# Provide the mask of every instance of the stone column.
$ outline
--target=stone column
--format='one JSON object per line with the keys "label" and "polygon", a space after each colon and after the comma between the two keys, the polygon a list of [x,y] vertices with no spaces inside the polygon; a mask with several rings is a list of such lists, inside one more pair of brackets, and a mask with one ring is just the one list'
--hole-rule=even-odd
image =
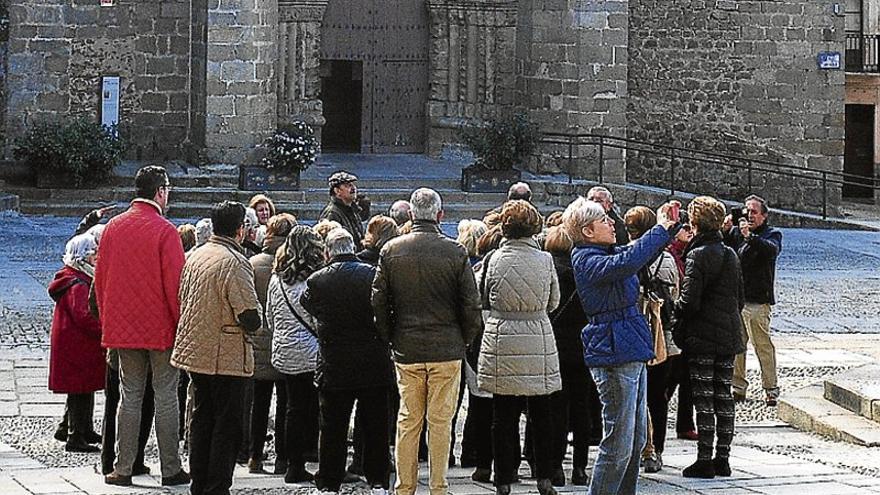
{"label": "stone column", "polygon": [[280,0],[279,5],[279,30],[278,34],[279,50],[277,62],[278,74],[277,88],[278,100],[277,110],[279,122],[286,123],[301,120],[312,126],[320,140],[321,129],[325,122],[320,94],[320,55],[321,29],[328,0]]}
{"label": "stone column", "polygon": [[258,155],[254,153],[254,147],[276,130],[277,125],[275,63],[277,56],[277,0],[211,0],[208,5],[206,111],[206,158],[211,161],[238,163],[255,161]]}

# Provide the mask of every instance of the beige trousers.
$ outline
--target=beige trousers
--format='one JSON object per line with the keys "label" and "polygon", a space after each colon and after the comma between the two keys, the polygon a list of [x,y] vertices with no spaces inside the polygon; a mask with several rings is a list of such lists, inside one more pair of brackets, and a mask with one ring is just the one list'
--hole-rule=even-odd
{"label": "beige trousers", "polygon": [[[764,390],[772,394],[777,393],[776,351],[770,335],[770,318],[771,308],[769,304],[760,304],[746,303],[742,313],[747,339],[752,343],[759,362]],[[749,384],[746,378],[746,352],[736,355],[734,366],[733,389],[735,393],[745,395]]]}
{"label": "beige trousers", "polygon": [[423,421],[427,418],[427,439],[429,455],[429,489],[431,495],[446,495],[448,488],[447,476],[452,421],[457,403],[461,374],[461,360],[452,361],[409,364],[396,364],[397,381],[400,397],[400,405],[397,423],[395,459],[397,475],[395,490],[397,495],[414,495],[418,481],[418,447]]}

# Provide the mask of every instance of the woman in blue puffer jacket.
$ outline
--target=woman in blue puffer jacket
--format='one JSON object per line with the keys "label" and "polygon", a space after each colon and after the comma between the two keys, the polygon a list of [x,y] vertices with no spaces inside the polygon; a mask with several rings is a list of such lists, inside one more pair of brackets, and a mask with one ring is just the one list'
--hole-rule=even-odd
{"label": "woman in blue puffer jacket", "polygon": [[608,217],[600,204],[580,198],[566,208],[562,221],[575,244],[572,254],[572,262],[578,293],[589,324],[582,331],[585,362],[598,388],[602,409],[604,432],[589,489],[589,495],[635,494],[637,484],[640,455],[646,441],[646,378],[646,362],[654,357],[652,335],[637,305],[639,290],[638,271],[654,259],[674,237],[679,227],[677,223],[679,203],[673,202],[663,205],[658,212],[658,224],[629,246],[615,247],[614,222]]}

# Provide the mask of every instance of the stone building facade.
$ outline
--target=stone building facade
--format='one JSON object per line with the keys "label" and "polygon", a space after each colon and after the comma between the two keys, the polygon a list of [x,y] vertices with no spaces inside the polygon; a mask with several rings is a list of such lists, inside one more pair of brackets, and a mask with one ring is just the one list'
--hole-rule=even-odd
{"label": "stone building facade", "polygon": [[[31,122],[67,114],[100,115],[100,76],[117,74],[122,79],[121,123],[134,157],[243,162],[256,159],[255,146],[280,125],[300,118],[315,126],[329,145],[360,152],[417,152],[435,154],[457,139],[455,131],[464,124],[513,110],[526,111],[543,131],[593,133],[753,156],[828,171],[841,171],[844,143],[844,71],[817,68],[818,51],[844,51],[844,20],[831,3],[799,0],[160,0],[114,0],[112,6],[99,6],[99,0],[9,0],[8,56],[2,58],[0,113],[7,143]],[[605,181],[663,185],[668,162],[609,148],[603,152]],[[681,166],[679,189],[737,196],[746,192],[740,171]],[[759,176],[754,185],[780,204],[816,204],[816,184],[805,185],[793,196],[779,177]],[[543,170],[559,170],[559,150],[545,146],[528,167]],[[586,177],[596,174],[596,148],[580,146],[576,172]]]}

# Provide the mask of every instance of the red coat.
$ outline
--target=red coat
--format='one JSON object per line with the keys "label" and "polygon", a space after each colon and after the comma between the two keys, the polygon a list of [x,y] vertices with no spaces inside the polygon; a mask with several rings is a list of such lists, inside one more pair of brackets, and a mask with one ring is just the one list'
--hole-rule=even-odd
{"label": "red coat", "polygon": [[97,303],[103,328],[102,345],[107,348],[124,349],[167,350],[173,346],[180,310],[178,294],[181,274],[185,260],[182,243],[175,227],[161,215],[156,205],[135,199],[129,209],[111,220],[102,234],[95,277]]}
{"label": "red coat", "polygon": [[52,322],[49,373],[49,389],[57,393],[77,394],[93,392],[104,388],[105,376],[105,358],[101,343],[101,325],[89,312],[88,301],[91,278],[81,271],[65,266],[57,273],[48,288],[49,295],[56,303]]}

